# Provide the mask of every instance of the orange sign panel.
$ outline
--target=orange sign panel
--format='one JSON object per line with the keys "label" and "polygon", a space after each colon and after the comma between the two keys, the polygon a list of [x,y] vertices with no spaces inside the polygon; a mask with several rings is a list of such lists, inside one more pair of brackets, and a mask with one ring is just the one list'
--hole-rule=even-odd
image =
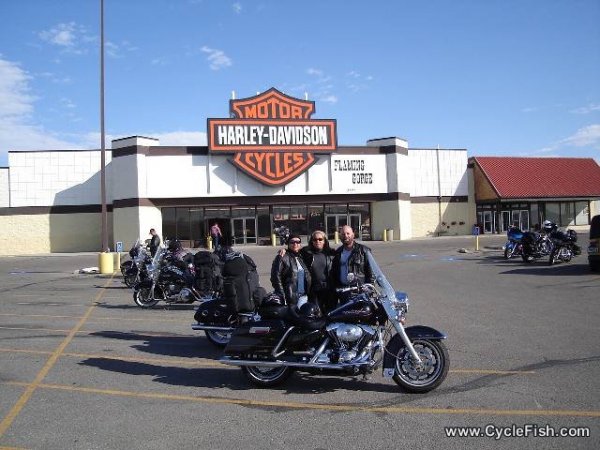
{"label": "orange sign panel", "polygon": [[231,162],[239,168],[266,185],[277,186],[287,183],[308,169],[316,160],[314,153],[328,153],[337,150],[337,140],[336,121],[327,119],[309,119],[315,110],[314,102],[290,97],[273,88],[254,97],[230,101],[230,110],[232,117],[228,119],[208,119],[207,125],[209,150],[214,153],[235,153]]}

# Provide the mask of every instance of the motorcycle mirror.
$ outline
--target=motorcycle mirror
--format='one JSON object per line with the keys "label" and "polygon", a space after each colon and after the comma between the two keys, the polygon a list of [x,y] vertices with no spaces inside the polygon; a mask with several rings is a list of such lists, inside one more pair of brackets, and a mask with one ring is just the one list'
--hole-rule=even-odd
{"label": "motorcycle mirror", "polygon": [[348,272],[347,277],[348,284],[351,284],[356,281],[356,275],[353,273],[349,273]]}

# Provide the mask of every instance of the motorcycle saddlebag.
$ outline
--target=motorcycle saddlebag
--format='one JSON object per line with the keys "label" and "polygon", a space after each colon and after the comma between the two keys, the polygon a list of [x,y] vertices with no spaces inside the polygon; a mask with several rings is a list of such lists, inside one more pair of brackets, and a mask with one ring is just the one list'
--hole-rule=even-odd
{"label": "motorcycle saddlebag", "polygon": [[231,356],[243,354],[262,355],[270,355],[272,351],[280,340],[286,329],[285,323],[281,320],[263,320],[259,321],[250,321],[237,328],[233,333],[231,338],[224,351],[225,355]]}
{"label": "motorcycle saddlebag", "polygon": [[200,304],[193,318],[199,323],[206,325],[227,325],[229,322],[229,317],[235,313],[232,305],[227,302],[220,299],[215,299],[206,301]]}

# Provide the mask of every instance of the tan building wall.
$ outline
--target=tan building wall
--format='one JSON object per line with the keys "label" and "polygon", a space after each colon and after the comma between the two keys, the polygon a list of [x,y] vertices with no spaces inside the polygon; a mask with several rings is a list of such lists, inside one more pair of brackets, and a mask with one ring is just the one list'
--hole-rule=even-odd
{"label": "tan building wall", "polygon": [[123,246],[124,251],[128,251],[138,238],[144,240],[150,238],[149,232],[150,228],[155,228],[162,241],[162,218],[160,209],[155,207],[131,207],[127,208],[117,208],[113,210],[114,224],[114,242],[111,246],[111,250],[117,241],[123,242]]}
{"label": "tan building wall", "polygon": [[412,223],[413,237],[441,236],[466,235],[471,234],[474,218],[473,208],[469,203],[441,202],[442,220],[440,225],[439,216],[439,209],[437,201],[429,203],[412,203]]}
{"label": "tan building wall", "polygon": [[410,239],[413,235],[410,218],[411,212],[411,206],[410,201],[400,200],[395,200],[391,201],[374,202],[372,205],[372,237],[376,240],[383,240],[384,229],[392,229],[394,232],[394,240],[399,240]]}
{"label": "tan building wall", "polygon": [[[33,254],[63,252],[88,252],[101,251],[101,213],[77,213],[75,214],[46,214],[24,215],[0,216],[0,228],[3,232],[0,236],[0,246],[3,255]],[[110,243],[112,217],[109,212],[108,217]]]}

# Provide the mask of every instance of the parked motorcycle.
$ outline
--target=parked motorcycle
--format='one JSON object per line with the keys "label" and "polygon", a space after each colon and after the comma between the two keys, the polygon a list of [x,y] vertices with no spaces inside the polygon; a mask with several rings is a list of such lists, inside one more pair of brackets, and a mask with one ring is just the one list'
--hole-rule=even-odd
{"label": "parked motorcycle", "polygon": [[129,252],[129,254],[131,259],[123,262],[120,267],[124,279],[124,283],[129,287],[132,288],[139,282],[141,278],[145,278],[147,276],[146,265],[153,261],[145,244],[139,238]]}
{"label": "parked motorcycle", "polygon": [[322,317],[315,305],[308,303],[302,306],[300,312],[286,306],[262,306],[258,311],[258,317],[254,316],[235,330],[220,360],[224,364],[239,366],[250,382],[261,387],[277,385],[285,381],[295,370],[316,374],[324,373],[345,376],[368,375],[381,367],[383,377],[392,379],[403,389],[409,392],[422,393],[433,390],[443,382],[448,372],[450,363],[448,351],[443,341],[447,335],[427,326],[416,326],[404,327],[408,304],[407,294],[394,291],[369,251],[367,258],[376,277],[376,284],[358,284],[344,289],[349,297],[345,303]]}
{"label": "parked motorcycle", "polygon": [[558,230],[550,234],[550,238],[553,243],[553,249],[549,258],[549,265],[552,265],[558,262],[568,262],[575,256],[581,254],[581,248],[576,244],[577,240],[577,233],[573,230],[568,230],[564,232]]}
{"label": "parked motorcycle", "polygon": [[219,295],[199,305],[194,316],[196,322],[191,325],[192,329],[199,331],[204,331],[207,338],[211,343],[219,347],[225,347],[229,341],[234,330],[255,315],[256,309],[265,296],[265,291],[259,284],[259,278],[254,261],[249,256],[233,251],[224,256],[224,262],[222,270],[223,282],[222,290]]}
{"label": "parked motorcycle", "polygon": [[524,234],[522,230],[515,226],[511,226],[507,231],[508,240],[504,246],[504,258],[509,259],[514,256],[518,256],[522,254],[523,249],[522,240]]}
{"label": "parked motorcycle", "polygon": [[134,287],[133,300],[139,307],[148,308],[155,306],[160,301],[164,301],[168,303],[192,303],[195,301],[205,301],[214,297],[204,297],[198,293],[193,284],[195,273],[195,269],[193,263],[188,263],[185,268],[168,257],[170,256],[166,246],[162,245],[157,251],[151,263],[146,265],[148,277],[139,281]]}
{"label": "parked motorcycle", "polygon": [[549,235],[558,229],[556,224],[547,220],[543,223],[542,232],[524,232],[521,240],[522,244],[522,258],[525,263],[530,263],[537,259],[548,256],[552,253],[554,245]]}

